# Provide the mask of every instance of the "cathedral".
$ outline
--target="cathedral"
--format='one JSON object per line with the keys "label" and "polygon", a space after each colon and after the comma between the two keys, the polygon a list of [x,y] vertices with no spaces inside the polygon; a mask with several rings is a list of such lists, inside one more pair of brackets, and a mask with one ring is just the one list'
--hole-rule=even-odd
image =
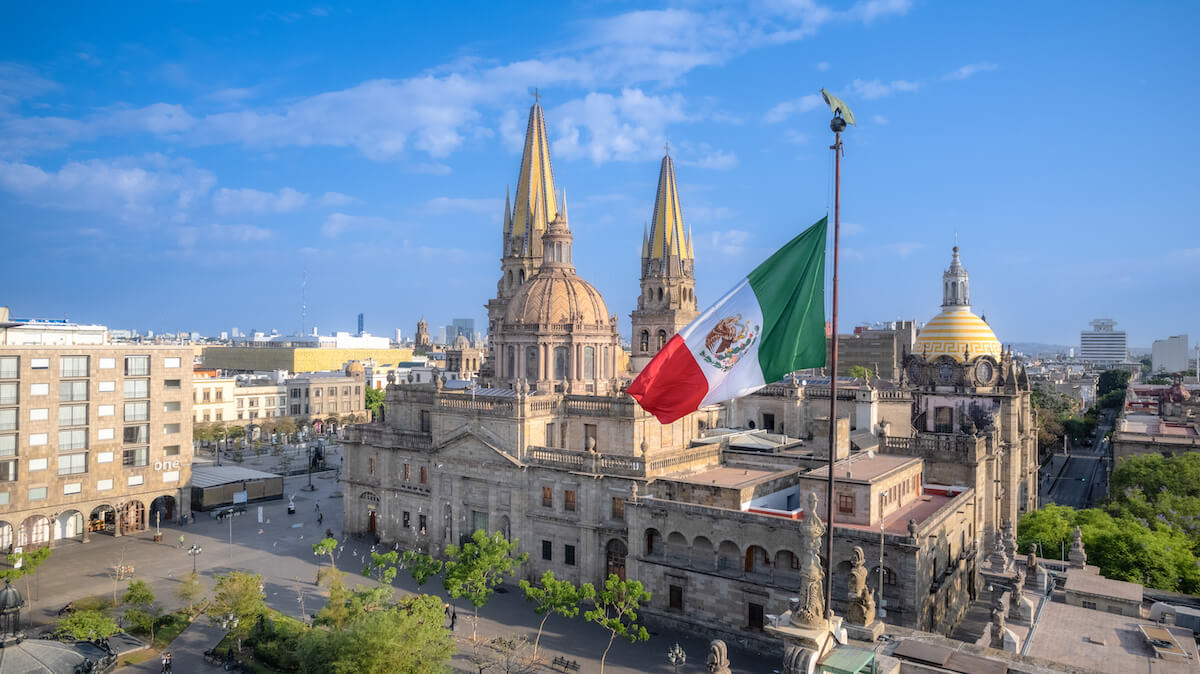
{"label": "cathedral", "polygon": [[766,616],[784,611],[797,579],[794,528],[810,502],[824,501],[829,452],[835,452],[835,556],[832,562],[836,611],[847,609],[845,561],[866,549],[890,622],[949,633],[978,591],[977,550],[1035,500],[1036,450],[1027,379],[984,322],[969,311],[967,275],[956,254],[945,276],[943,309],[907,356],[901,382],[847,386],[837,391],[838,443],[828,439],[829,382],[791,376],[744,398],[706,407],[665,426],[643,410],[623,389],[668,340],[697,315],[693,242],[682,215],[672,156],[662,158],[650,221],[642,232],[640,293],[631,316],[631,354],[621,348],[616,317],[575,265],[566,197],[556,189],[543,110],[536,102],[530,112],[516,189],[505,201],[497,292],[487,304],[489,327],[486,359],[479,365],[478,388],[464,389],[432,384],[388,383],[385,420],[346,429],[344,530],[437,556],[481,528],[518,539],[529,559],[518,575],[534,579],[547,570],[573,582],[601,583],[610,574],[641,580],[654,595],[645,613],[660,622],[775,648],[764,631]]}

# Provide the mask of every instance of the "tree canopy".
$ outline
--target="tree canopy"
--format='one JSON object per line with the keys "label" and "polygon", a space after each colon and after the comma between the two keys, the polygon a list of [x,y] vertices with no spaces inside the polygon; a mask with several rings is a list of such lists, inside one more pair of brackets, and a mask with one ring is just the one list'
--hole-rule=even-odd
{"label": "tree canopy", "polygon": [[431,673],[444,671],[444,665],[455,651],[453,638],[445,627],[442,601],[426,594],[406,597],[393,606],[380,610],[357,612],[340,629],[311,629],[303,634],[298,645],[302,673],[360,674],[389,674],[393,672]]}
{"label": "tree canopy", "polygon": [[381,389],[377,389],[369,386],[365,388],[365,408],[372,412],[373,418],[378,419],[381,415],[384,406],[385,392]]}
{"label": "tree canopy", "polygon": [[58,621],[55,632],[59,637],[80,640],[105,639],[121,630],[114,620],[104,615],[101,611],[88,609],[90,610],[78,610]]}
{"label": "tree canopy", "polygon": [[460,546],[451,544],[446,547],[445,554],[449,559],[444,565],[444,588],[453,598],[465,598],[474,606],[473,637],[478,624],[478,609],[488,602],[495,588],[520,565],[528,559],[528,553],[514,554],[518,548],[518,539],[508,541],[499,530],[489,535],[481,528],[474,532],[471,540]]}
{"label": "tree canopy", "polygon": [[1113,391],[1126,389],[1132,375],[1129,371],[1120,369],[1113,369],[1104,371],[1099,377],[1097,384],[1097,395],[1102,396]]}

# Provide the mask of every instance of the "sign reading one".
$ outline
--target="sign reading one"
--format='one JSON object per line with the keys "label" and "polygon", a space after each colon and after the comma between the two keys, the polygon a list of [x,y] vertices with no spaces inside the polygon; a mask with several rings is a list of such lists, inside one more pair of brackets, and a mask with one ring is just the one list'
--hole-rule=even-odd
{"label": "sign reading one", "polygon": [[156,461],[154,464],[154,470],[160,471],[164,471],[178,470],[181,466],[181,462],[178,460],[174,460],[170,461]]}

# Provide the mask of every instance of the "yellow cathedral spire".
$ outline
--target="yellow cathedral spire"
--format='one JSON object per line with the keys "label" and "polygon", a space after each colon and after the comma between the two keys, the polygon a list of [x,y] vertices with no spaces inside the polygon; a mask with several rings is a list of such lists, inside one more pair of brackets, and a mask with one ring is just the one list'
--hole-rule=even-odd
{"label": "yellow cathedral spire", "polygon": [[685,235],[672,158],[667,153],[662,160],[654,209],[649,234],[649,253],[647,257],[651,259],[668,259],[693,260],[690,238]]}
{"label": "yellow cathedral spire", "polygon": [[541,256],[541,237],[547,225],[558,213],[558,208],[543,109],[536,101],[530,111],[528,124],[513,210],[510,236],[523,241],[522,255]]}

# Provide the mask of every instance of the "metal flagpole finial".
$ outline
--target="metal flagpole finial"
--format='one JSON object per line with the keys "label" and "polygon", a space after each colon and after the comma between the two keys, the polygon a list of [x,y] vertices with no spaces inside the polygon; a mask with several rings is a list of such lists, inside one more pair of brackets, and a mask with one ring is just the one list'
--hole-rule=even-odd
{"label": "metal flagpole finial", "polygon": [[835,133],[839,133],[845,130],[847,124],[856,125],[855,117],[844,101],[826,90],[822,87],[821,94],[824,100],[829,106],[834,115],[834,117],[830,124],[831,128]]}

